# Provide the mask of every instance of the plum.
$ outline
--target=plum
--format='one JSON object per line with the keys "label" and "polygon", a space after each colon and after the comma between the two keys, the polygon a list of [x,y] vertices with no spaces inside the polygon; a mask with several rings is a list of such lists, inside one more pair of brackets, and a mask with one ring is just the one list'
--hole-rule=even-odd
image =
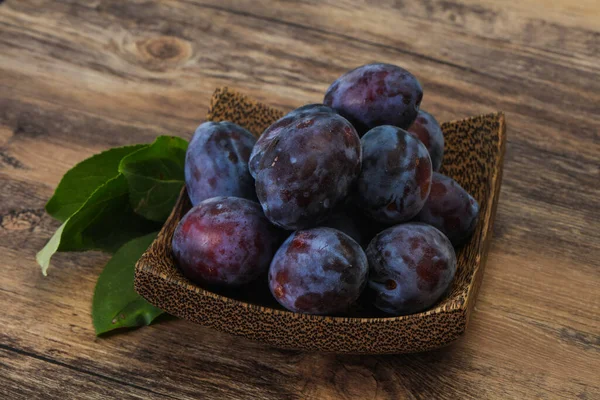
{"label": "plum", "polygon": [[336,229],[320,227],[294,232],[280,247],[271,263],[268,276],[270,289],[276,300],[284,307],[294,312],[314,314],[330,314],[343,313],[357,300],[365,286],[368,273],[368,265],[366,256],[360,246],[350,237]]}
{"label": "plum", "polygon": [[198,127],[188,147],[185,163],[185,180],[188,194],[193,205],[197,205],[203,200],[218,196],[232,196],[256,200],[253,180],[248,170],[248,161],[256,139],[249,131],[231,122],[205,122]]}
{"label": "plum", "polygon": [[271,260],[281,240],[282,231],[270,224],[262,212],[260,205],[254,201],[233,197],[216,197],[203,201],[191,209],[178,224],[172,240],[173,253],[183,274],[195,283],[231,286],[238,286],[248,283],[267,271]]}
{"label": "plum", "polygon": [[431,190],[428,198],[420,212],[416,215],[415,220],[429,224],[437,228],[448,237],[454,246],[458,246],[464,243],[473,233],[477,223],[479,211],[479,205],[475,199],[468,193],[455,181],[452,178],[433,172]]}
{"label": "plum", "polygon": [[257,170],[255,185],[258,198],[268,219],[274,224],[288,230],[295,230],[316,226],[330,215],[332,211],[348,194],[360,172],[361,160],[361,151],[360,140],[355,130],[347,120],[337,114],[325,113],[314,113],[296,118],[293,123],[282,129],[281,133],[273,140],[264,153]]}
{"label": "plum", "polygon": [[369,297],[373,299],[374,306],[383,311],[395,315],[402,315],[411,314],[423,311],[434,305],[449,288],[456,272],[456,256],[452,245],[446,236],[434,227],[420,223],[407,223],[388,228],[374,237],[366,251],[370,268],[368,285]]}
{"label": "plum", "polygon": [[405,129],[409,128],[417,116],[423,95],[423,91],[419,82],[409,71],[397,66],[388,64],[376,63],[362,66],[348,72],[337,79],[328,89],[324,98],[324,104],[331,107],[353,124],[361,136],[369,130],[379,125],[393,125]]}
{"label": "plum", "polygon": [[402,129],[388,125],[375,127],[362,137],[363,157],[362,170],[358,179],[356,192],[354,196],[356,205],[371,218],[381,223],[390,225],[410,220],[418,213],[424,204],[429,194],[431,182],[432,168],[430,157],[423,143]]}
{"label": "plum", "polygon": [[419,139],[425,146],[429,152],[432,163],[433,170],[438,171],[442,164],[444,149],[444,137],[440,126],[436,119],[429,113],[421,109],[415,121],[407,131]]}
{"label": "plum", "polygon": [[291,124],[297,119],[313,113],[335,113],[335,111],[329,107],[322,104],[309,104],[293,110],[286,115],[269,126],[262,134],[256,142],[252,150],[248,164],[250,173],[256,179],[257,170],[261,159],[265,151],[270,144],[279,134],[283,129]]}
{"label": "plum", "polygon": [[322,226],[336,229],[346,234],[360,244],[362,241],[362,234],[357,223],[356,219],[350,216],[346,210],[340,208],[340,209],[334,211],[330,217],[324,222],[320,225]]}

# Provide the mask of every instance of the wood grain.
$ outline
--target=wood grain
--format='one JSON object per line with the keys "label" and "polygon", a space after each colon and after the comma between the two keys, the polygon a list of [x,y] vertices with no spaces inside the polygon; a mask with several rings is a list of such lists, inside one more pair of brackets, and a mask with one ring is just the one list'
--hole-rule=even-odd
{"label": "wood grain", "polygon": [[[599,398],[597,372],[600,368],[600,216],[598,212],[600,152],[600,4],[596,1],[507,0],[349,1],[269,2],[265,1],[135,0],[6,0],[0,4],[0,246],[1,260],[0,313],[0,398],[264,398],[317,399],[478,398]],[[43,279],[33,257],[58,225],[43,213],[43,205],[65,171],[76,162],[109,146],[148,141],[163,133],[189,137],[206,112],[213,88],[229,84],[272,106],[285,109],[319,100],[330,82],[347,69],[374,60],[401,64],[416,74],[426,90],[423,107],[443,121],[500,110],[507,112],[508,138],[503,184],[486,273],[466,337],[445,350],[404,356],[339,356],[278,350],[176,320],[106,338],[94,338],[89,309],[95,281],[107,257],[98,253],[58,255],[49,277]]]}

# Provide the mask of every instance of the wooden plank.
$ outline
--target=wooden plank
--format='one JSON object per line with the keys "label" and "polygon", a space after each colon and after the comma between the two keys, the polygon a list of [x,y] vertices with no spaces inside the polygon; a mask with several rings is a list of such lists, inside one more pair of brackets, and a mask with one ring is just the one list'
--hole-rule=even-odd
{"label": "wooden plank", "polygon": [[[206,0],[148,1],[7,0],[0,5],[0,245],[3,278],[0,282],[1,367],[0,392],[10,398],[127,398],[304,398],[592,398],[600,396],[595,371],[600,369],[600,279],[597,266],[600,258],[599,171],[600,33],[597,24],[600,6],[593,0],[574,3],[543,0],[509,0],[500,4],[492,0],[354,1],[287,2]],[[500,109],[507,113],[509,139],[503,187],[488,264],[474,315],[465,338],[449,348],[429,353],[402,356],[358,357],[281,351],[173,319],[150,327],[100,339],[94,337],[89,310],[94,284],[107,256],[97,253],[57,255],[48,278],[42,278],[33,258],[58,224],[45,215],[42,207],[64,172],[76,162],[107,147],[149,141],[163,132],[188,138],[205,113],[214,87],[231,85],[267,103],[285,109],[320,100],[329,83],[347,68],[375,60],[398,63],[415,72],[425,87],[424,107],[443,121]]]}
{"label": "wooden plank", "polygon": [[26,352],[0,344],[0,366],[3,372],[0,376],[0,395],[6,399],[24,399],[73,398],[84,395],[86,399],[110,399],[114,398],[129,399],[168,398],[148,390],[143,389],[111,377],[89,372],[76,367],[55,360],[49,357]]}

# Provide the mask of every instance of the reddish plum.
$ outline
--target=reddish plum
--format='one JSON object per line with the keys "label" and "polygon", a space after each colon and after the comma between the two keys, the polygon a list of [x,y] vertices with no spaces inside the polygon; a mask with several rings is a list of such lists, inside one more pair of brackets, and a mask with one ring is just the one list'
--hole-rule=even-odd
{"label": "reddish plum", "polygon": [[375,63],[362,66],[348,72],[340,77],[330,86],[325,95],[324,102],[350,121],[355,127],[361,136],[370,129],[382,125],[393,125],[407,130],[416,118],[423,95],[423,91],[419,82],[411,73],[400,67],[388,64]]}
{"label": "reddish plum", "polygon": [[264,153],[258,168],[256,178],[256,193],[267,218],[276,225],[289,230],[301,229],[317,225],[322,222],[331,214],[331,210],[347,196],[360,171],[361,161],[361,151],[360,140],[355,130],[349,122],[337,114],[323,113],[316,113],[300,117],[283,129],[279,135],[273,140]]}
{"label": "reddish plum", "polygon": [[408,130],[408,132],[419,139],[425,146],[429,152],[432,163],[433,170],[438,171],[442,164],[444,149],[444,138],[443,133],[438,122],[432,115],[421,109],[419,112],[416,120]]}
{"label": "reddish plum", "polygon": [[368,265],[366,256],[360,246],[346,234],[334,229],[321,227],[294,232],[281,246],[274,257],[269,270],[269,286],[274,297],[284,307],[295,312],[314,314],[332,314],[344,312],[357,300],[365,286],[368,273]]}
{"label": "reddish plum", "polygon": [[476,200],[468,193],[455,181],[451,178],[438,173],[434,173],[432,179],[432,184],[430,194],[425,204],[415,219],[416,220],[429,224],[435,227],[445,234],[450,240],[454,246],[458,246],[464,243],[473,233],[477,223],[479,211],[479,206]]}
{"label": "reddish plum", "polygon": [[267,271],[270,262],[280,242],[282,232],[268,222],[263,214],[260,205],[254,201],[233,197],[216,197],[204,201],[194,207],[183,217],[175,231],[172,242],[173,252],[184,275],[196,283],[235,286],[246,284]]}
{"label": "reddish plum", "polygon": [[252,150],[248,164],[251,175],[256,179],[257,170],[261,159],[268,146],[279,134],[282,130],[299,118],[315,113],[335,113],[335,111],[329,107],[322,104],[309,104],[293,110],[289,113],[269,126],[258,139]]}
{"label": "reddish plum", "polygon": [[429,225],[418,223],[408,223],[389,228],[378,234],[370,243],[366,252],[370,267],[368,287],[369,297],[373,299],[373,304],[380,310],[395,315],[411,314],[423,311],[434,305],[449,288],[456,272],[456,256],[452,245],[446,236],[435,228]]}

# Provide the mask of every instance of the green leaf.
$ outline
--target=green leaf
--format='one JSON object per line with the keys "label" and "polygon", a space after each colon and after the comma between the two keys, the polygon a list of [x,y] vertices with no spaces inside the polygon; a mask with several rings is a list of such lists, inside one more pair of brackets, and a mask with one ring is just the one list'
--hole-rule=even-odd
{"label": "green leaf", "polygon": [[92,306],[92,312],[93,324],[97,335],[119,328],[134,327],[148,325],[163,312],[150,304],[134,291],[134,274],[135,264],[157,235],[156,232],[132,240],[122,246],[109,261],[100,275],[96,285]]}
{"label": "green leaf", "polygon": [[120,246],[133,238],[146,234],[159,228],[156,223],[146,220],[134,213],[129,203],[129,195],[127,181],[123,175],[118,175],[94,191],[84,204],[61,226],[47,244],[37,255],[36,259],[42,268],[42,272],[46,275],[51,258],[56,251],[68,251],[101,250],[112,252],[116,251]]}
{"label": "green leaf", "polygon": [[42,270],[43,275],[47,277],[47,270],[49,266],[50,260],[53,254],[57,251],[60,244],[62,233],[66,225],[66,222],[59,227],[51,238],[45,246],[38,252],[36,256],[36,260],[40,266]]}
{"label": "green leaf", "polygon": [[119,171],[126,177],[129,187],[131,206],[135,212],[147,219],[161,222],[166,220],[174,206],[184,183],[184,168],[187,145],[186,141],[178,137],[160,136],[152,144],[123,158],[119,166]]}
{"label": "green leaf", "polygon": [[91,157],[81,162],[72,168],[64,175],[53,196],[46,205],[46,211],[52,216],[62,222],[64,222],[83,205],[88,198],[97,188],[118,175],[118,167],[122,158],[145,147],[147,145],[135,145],[111,149]]}

